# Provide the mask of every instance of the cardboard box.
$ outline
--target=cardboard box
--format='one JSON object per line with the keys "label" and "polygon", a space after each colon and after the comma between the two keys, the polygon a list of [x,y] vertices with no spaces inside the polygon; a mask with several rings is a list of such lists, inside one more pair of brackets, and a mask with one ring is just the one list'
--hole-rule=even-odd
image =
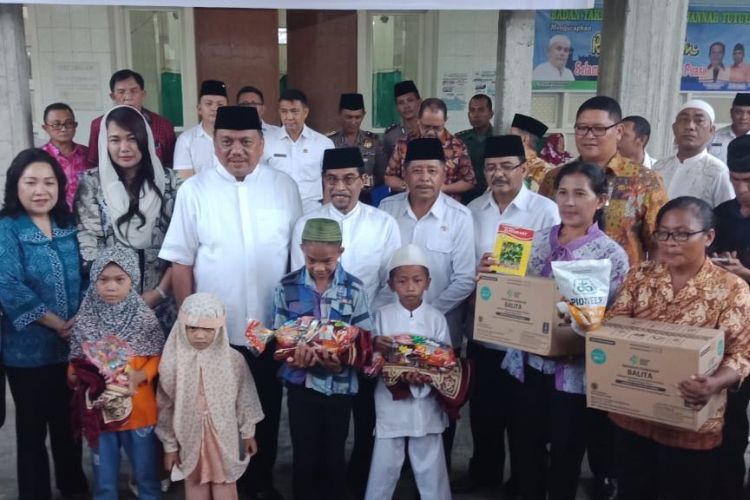
{"label": "cardboard box", "polygon": [[586,339],[587,403],[590,407],[697,431],[707,420],[715,415],[719,401],[718,396],[711,399],[708,404],[698,411],[686,406],[675,385],[695,374],[710,374],[720,365],[724,354],[724,332],[719,330],[635,319],[626,317],[615,317],[595,332],[590,333]]}
{"label": "cardboard box", "polygon": [[553,279],[528,276],[523,277],[481,272],[477,286],[474,328],[474,340],[510,347],[545,356],[556,357],[584,353],[584,338],[578,335],[559,317],[556,305],[561,296]]}

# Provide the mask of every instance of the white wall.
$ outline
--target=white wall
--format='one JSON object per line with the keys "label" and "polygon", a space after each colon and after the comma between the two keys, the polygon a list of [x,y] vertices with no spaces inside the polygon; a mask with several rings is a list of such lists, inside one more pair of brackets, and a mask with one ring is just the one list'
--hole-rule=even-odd
{"label": "white wall", "polygon": [[73,107],[79,126],[75,138],[76,142],[87,144],[89,134],[90,122],[110,107],[108,82],[115,65],[114,32],[110,7],[28,5],[26,32],[28,49],[31,55],[32,75],[32,118],[36,145],[42,144],[48,140],[46,133],[41,129],[44,108],[52,102],[65,102]]}
{"label": "white wall", "polygon": [[[495,72],[497,48],[497,32],[498,16],[496,11],[439,11],[437,38],[437,57],[436,82],[437,96],[450,101],[455,93],[445,90],[452,87],[461,103],[461,110],[449,109],[447,128],[453,133],[470,128],[467,115],[469,98],[476,93],[485,93],[476,91],[474,79],[475,72],[486,71]],[[462,91],[460,86],[444,85],[444,78],[451,73],[457,73],[461,76],[465,75],[465,83]],[[491,94],[494,96],[494,87]]]}

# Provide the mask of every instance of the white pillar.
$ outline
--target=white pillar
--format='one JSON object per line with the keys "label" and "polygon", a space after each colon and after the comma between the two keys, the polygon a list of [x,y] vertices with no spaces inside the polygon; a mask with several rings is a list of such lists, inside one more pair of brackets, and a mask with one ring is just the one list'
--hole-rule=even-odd
{"label": "white pillar", "polygon": [[508,134],[514,113],[531,114],[531,84],[533,60],[535,21],[535,13],[531,11],[504,11],[499,11],[498,25],[497,60],[496,73],[495,134]]}
{"label": "white pillar", "polygon": [[611,96],[620,102],[624,115],[642,115],[650,122],[652,131],[651,139],[647,148],[653,157],[662,158],[673,154],[673,138],[671,126],[679,108],[682,58],[686,33],[688,0],[604,0],[601,52],[598,81],[598,94]]}
{"label": "white pillar", "polygon": [[22,150],[31,146],[32,140],[31,107],[29,86],[30,72],[29,61],[25,46],[24,23],[21,4],[0,4],[0,188],[4,188],[5,173],[15,155]]}

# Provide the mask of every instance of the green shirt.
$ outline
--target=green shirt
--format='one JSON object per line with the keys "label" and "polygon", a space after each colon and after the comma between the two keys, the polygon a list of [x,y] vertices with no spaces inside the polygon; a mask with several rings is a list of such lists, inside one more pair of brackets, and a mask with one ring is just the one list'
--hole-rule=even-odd
{"label": "green shirt", "polygon": [[456,136],[464,142],[468,149],[476,180],[476,186],[462,195],[462,202],[465,204],[482,195],[487,190],[487,183],[484,174],[484,157],[485,142],[488,137],[493,135],[493,128],[491,124],[486,134],[479,134],[473,129],[468,129],[457,133]]}

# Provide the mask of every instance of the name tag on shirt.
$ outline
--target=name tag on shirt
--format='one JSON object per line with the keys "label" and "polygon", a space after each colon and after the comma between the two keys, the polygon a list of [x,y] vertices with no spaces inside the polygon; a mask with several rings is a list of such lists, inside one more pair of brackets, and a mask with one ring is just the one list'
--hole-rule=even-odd
{"label": "name tag on shirt", "polygon": [[284,158],[288,156],[285,154],[276,153],[272,156],[276,157],[280,157]]}

